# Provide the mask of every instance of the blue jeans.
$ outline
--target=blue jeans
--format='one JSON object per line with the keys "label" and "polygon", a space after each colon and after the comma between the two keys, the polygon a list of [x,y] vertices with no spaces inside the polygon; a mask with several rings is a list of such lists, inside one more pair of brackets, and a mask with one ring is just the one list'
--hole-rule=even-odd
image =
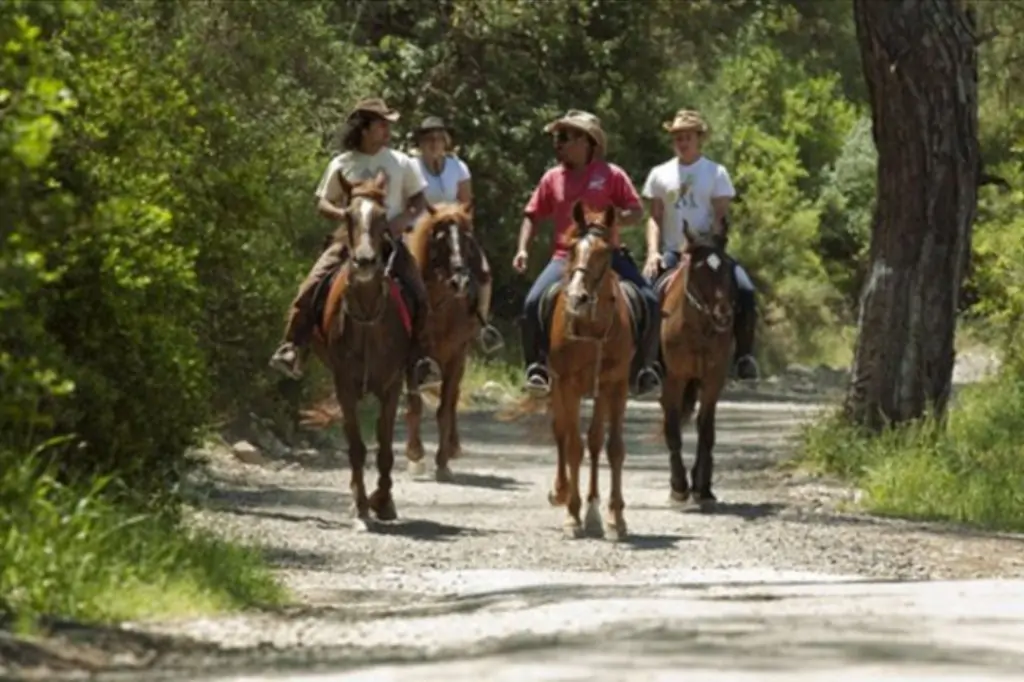
{"label": "blue jeans", "polygon": [[[538,318],[540,302],[546,290],[555,283],[561,280],[569,263],[565,258],[553,258],[540,273],[529,291],[524,302],[523,339],[524,357],[527,367],[538,362],[545,362],[548,349],[548,338],[540,332],[540,326]],[[639,289],[647,307],[647,320],[657,320],[660,316],[660,307],[657,295],[650,283],[645,279],[635,262],[621,249],[617,249],[612,255],[612,269],[622,278],[635,284]]]}

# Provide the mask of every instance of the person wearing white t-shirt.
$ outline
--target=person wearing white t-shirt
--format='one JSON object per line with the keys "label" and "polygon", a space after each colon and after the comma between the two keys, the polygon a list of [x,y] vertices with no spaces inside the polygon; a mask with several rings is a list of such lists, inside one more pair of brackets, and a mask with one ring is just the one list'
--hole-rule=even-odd
{"label": "person wearing white t-shirt", "polygon": [[[465,162],[453,153],[451,132],[442,119],[435,116],[427,116],[413,133],[413,140],[418,153],[414,156],[426,183],[425,198],[430,205],[459,202],[471,210],[473,201],[471,174]],[[479,284],[477,312],[482,325],[479,340],[485,353],[491,353],[503,346],[504,341],[499,331],[488,323],[493,283],[487,259],[481,248],[470,260],[474,276]]]}
{"label": "person wearing white t-shirt", "polygon": [[[662,272],[673,269],[679,265],[684,243],[684,223],[699,234],[711,233],[725,238],[729,203],[736,195],[727,168],[702,155],[702,146],[709,133],[709,127],[698,111],[682,109],[663,127],[672,135],[675,158],[653,168],[648,175],[641,194],[649,201],[650,211],[647,233],[647,257],[644,267],[644,275],[652,280]],[[735,325],[736,348],[735,357],[737,376],[746,379],[757,378],[758,370],[753,351],[756,322],[756,304],[754,287],[749,275],[736,263],[734,273],[738,289]]]}
{"label": "person wearing white t-shirt", "polygon": [[[429,307],[425,285],[417,267],[402,238],[405,228],[425,207],[424,191],[427,186],[416,162],[403,152],[390,148],[390,125],[399,119],[399,114],[378,97],[359,101],[347,118],[342,142],[343,152],[331,159],[316,190],[317,208],[321,216],[336,224],[346,219],[345,209],[348,198],[339,176],[352,183],[373,179],[382,171],[387,179],[385,202],[391,246],[396,251],[390,270],[411,293],[415,300],[413,315],[414,357],[413,390],[441,385],[441,373],[437,363],[430,355],[430,339],[424,326]],[[347,245],[335,240],[322,254],[301,286],[291,308],[283,341],[269,361],[272,368],[292,378],[300,378],[315,324],[313,299],[318,284],[338,269],[347,257]]]}

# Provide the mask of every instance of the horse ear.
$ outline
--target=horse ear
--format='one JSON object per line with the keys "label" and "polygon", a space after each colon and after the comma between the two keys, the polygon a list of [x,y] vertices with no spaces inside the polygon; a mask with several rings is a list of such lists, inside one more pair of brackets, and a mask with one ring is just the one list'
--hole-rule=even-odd
{"label": "horse ear", "polygon": [[474,202],[472,199],[467,202],[463,204],[463,209],[468,216],[472,217],[474,212],[475,206]]}
{"label": "horse ear", "polygon": [[378,171],[378,172],[373,181],[375,185],[383,191],[385,191],[387,187],[388,183],[388,177],[385,171],[382,169]]}
{"label": "horse ear", "polygon": [[426,204],[426,210],[431,216],[436,215],[437,211],[437,208],[432,204],[428,202]]}
{"label": "horse ear", "polygon": [[351,183],[347,180],[341,168],[336,173],[336,177],[343,192],[345,197],[346,203],[351,200],[353,187]]}
{"label": "horse ear", "polygon": [[684,235],[691,246],[696,244],[698,241],[698,237],[690,225],[689,222],[684,219],[683,224],[683,231]]}
{"label": "horse ear", "polygon": [[578,229],[582,231],[585,228],[586,222],[584,209],[581,201],[577,201],[574,205],[572,215],[573,215],[573,219]]}

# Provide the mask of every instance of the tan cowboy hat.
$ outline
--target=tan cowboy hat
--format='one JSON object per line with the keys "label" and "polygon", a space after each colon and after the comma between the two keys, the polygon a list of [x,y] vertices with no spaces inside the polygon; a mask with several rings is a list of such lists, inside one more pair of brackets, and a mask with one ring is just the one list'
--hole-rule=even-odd
{"label": "tan cowboy hat", "polygon": [[671,133],[686,131],[695,131],[702,135],[706,136],[710,133],[710,128],[698,111],[689,109],[681,109],[676,112],[672,121],[663,124],[664,129]]}
{"label": "tan cowboy hat", "polygon": [[358,113],[368,113],[376,115],[390,122],[397,122],[401,115],[396,111],[390,108],[382,98],[367,98],[358,101],[350,112],[349,117],[351,117]]}
{"label": "tan cowboy hat", "polygon": [[599,152],[604,152],[607,144],[606,137],[599,118],[593,114],[586,111],[571,109],[564,116],[546,125],[543,131],[550,133],[564,128],[568,128],[582,132],[592,138],[596,145]]}

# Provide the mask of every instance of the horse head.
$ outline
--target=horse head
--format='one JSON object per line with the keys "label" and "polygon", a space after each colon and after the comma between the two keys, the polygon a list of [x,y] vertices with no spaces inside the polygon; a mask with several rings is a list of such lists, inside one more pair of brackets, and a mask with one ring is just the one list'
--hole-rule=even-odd
{"label": "horse head", "polygon": [[686,301],[699,313],[709,317],[717,331],[723,331],[732,327],[733,303],[735,292],[735,282],[733,273],[734,263],[726,253],[724,239],[717,235],[696,233],[688,223],[684,222],[684,234],[686,238],[684,253],[688,259],[686,289]]}
{"label": "horse head", "polygon": [[570,267],[567,273],[569,280],[565,290],[567,299],[566,311],[573,317],[580,317],[586,314],[593,316],[601,288],[611,273],[612,257],[611,233],[615,226],[616,211],[612,205],[602,211],[589,209],[578,201],[573,207],[574,231],[570,238]]}
{"label": "horse head", "polygon": [[418,258],[436,278],[446,283],[457,297],[467,296],[471,280],[471,271],[469,265],[473,243],[472,205],[455,202],[428,207],[427,212],[415,226],[409,240],[411,250],[420,252]]}
{"label": "horse head", "polygon": [[387,236],[387,214],[384,201],[387,189],[387,176],[381,171],[375,178],[350,184],[339,173],[339,177],[348,200],[348,205],[345,210],[341,228],[345,233],[351,252],[351,283],[356,285],[368,283],[382,278],[387,264],[384,259],[384,253]]}

